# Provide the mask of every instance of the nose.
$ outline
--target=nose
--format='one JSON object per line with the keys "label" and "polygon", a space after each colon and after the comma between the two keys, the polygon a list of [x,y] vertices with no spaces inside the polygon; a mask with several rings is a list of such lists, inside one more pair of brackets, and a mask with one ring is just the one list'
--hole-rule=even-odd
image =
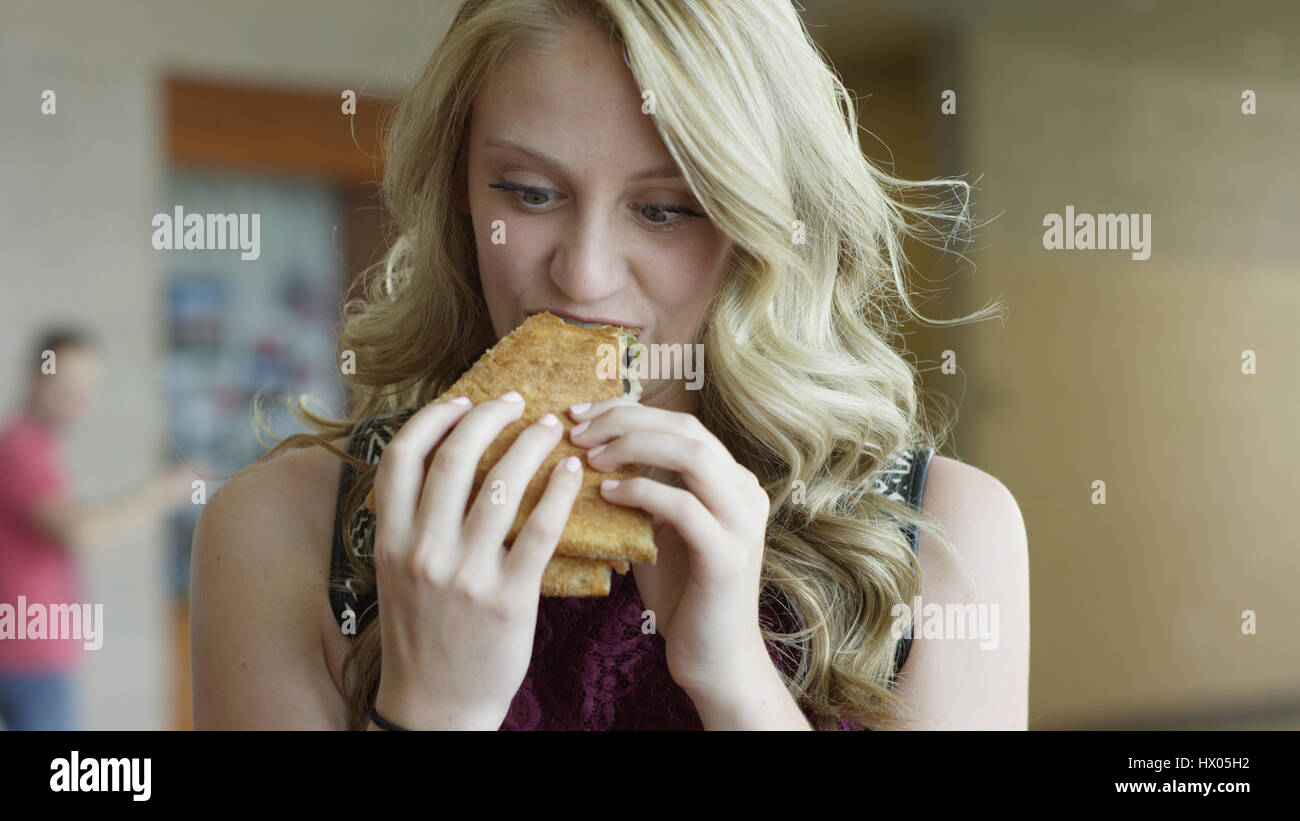
{"label": "nose", "polygon": [[579,209],[567,227],[553,260],[551,278],[568,299],[577,304],[596,304],[617,293],[623,287],[626,275],[626,262],[619,248],[619,242],[613,220],[608,217],[608,210],[601,208],[585,207]]}

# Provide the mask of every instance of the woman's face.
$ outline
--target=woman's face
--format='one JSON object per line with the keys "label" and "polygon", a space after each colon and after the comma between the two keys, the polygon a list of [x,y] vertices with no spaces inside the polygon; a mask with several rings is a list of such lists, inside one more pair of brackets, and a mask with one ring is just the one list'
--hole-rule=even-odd
{"label": "woman's face", "polygon": [[[706,217],[654,126],[621,50],[600,27],[579,25],[545,53],[515,51],[504,60],[473,103],[468,139],[467,195],[457,199],[473,223],[483,291],[498,338],[510,332],[534,312],[549,309],[582,318],[642,328],[640,343],[692,343],[708,300],[720,285],[732,244]],[[643,380],[642,403],[681,410],[694,409],[694,391],[684,390],[689,379]],[[666,210],[677,206],[700,216]]]}

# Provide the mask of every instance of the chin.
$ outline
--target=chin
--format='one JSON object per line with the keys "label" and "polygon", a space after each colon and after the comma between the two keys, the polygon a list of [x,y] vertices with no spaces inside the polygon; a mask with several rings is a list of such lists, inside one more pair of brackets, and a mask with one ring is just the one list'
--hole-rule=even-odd
{"label": "chin", "polygon": [[660,407],[673,395],[669,388],[672,381],[659,379],[657,380],[641,380],[642,393],[638,403],[654,407]]}

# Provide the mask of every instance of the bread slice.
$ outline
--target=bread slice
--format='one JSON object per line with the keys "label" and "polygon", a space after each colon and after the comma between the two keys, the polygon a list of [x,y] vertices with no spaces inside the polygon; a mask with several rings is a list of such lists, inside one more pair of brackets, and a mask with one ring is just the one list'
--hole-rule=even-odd
{"label": "bread slice", "polygon": [[579,559],[555,555],[548,563],[543,574],[540,594],[544,597],[597,597],[609,595],[611,587],[611,568],[622,575],[626,574],[628,567],[627,562],[608,563],[597,560]]}
{"label": "bread slice", "polygon": [[[440,402],[464,395],[476,405],[517,389],[526,403],[522,417],[509,425],[486,450],[477,468],[470,500],[476,498],[489,470],[507,451],[521,431],[549,412],[557,417],[567,432],[526,486],[506,543],[511,544],[541,497],[553,466],[573,454],[585,461],[585,450],[572,444],[567,435],[569,405],[626,395],[639,398],[639,386],[634,381],[625,393],[623,374],[616,367],[626,345],[628,330],[609,325],[592,328],[575,327],[547,311],[532,316],[486,351],[460,379],[433,401]],[[614,505],[601,498],[598,485],[606,478],[624,479],[642,475],[644,470],[632,464],[603,474],[586,465],[582,485],[552,559],[543,577],[542,596],[608,596],[611,570],[626,573],[629,561],[652,564],[657,560],[650,515],[636,508]],[[364,502],[369,510],[376,511],[373,487]]]}

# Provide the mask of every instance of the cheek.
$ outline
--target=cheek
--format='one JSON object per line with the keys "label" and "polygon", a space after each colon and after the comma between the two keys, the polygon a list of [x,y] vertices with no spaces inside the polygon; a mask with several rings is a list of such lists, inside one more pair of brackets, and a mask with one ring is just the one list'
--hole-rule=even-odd
{"label": "cheek", "polygon": [[654,291],[649,296],[660,305],[688,312],[707,301],[717,289],[722,281],[725,258],[715,233],[700,232],[700,238],[685,239],[676,246],[656,254],[653,264],[653,275],[646,286]]}
{"label": "cheek", "polygon": [[485,289],[491,287],[498,290],[515,291],[526,286],[537,270],[545,268],[545,261],[540,249],[544,247],[542,238],[529,236],[522,228],[522,223],[506,222],[504,229],[507,240],[503,243],[493,243],[490,230],[478,243],[478,261]]}
{"label": "cheek", "polygon": [[[512,311],[520,299],[538,291],[536,279],[548,269],[544,255],[547,239],[537,235],[538,229],[525,221],[511,218],[499,210],[495,212],[489,210],[481,229],[476,219],[476,242],[481,283],[485,300],[495,313],[499,309],[506,313]],[[491,223],[500,220],[495,229]]]}

